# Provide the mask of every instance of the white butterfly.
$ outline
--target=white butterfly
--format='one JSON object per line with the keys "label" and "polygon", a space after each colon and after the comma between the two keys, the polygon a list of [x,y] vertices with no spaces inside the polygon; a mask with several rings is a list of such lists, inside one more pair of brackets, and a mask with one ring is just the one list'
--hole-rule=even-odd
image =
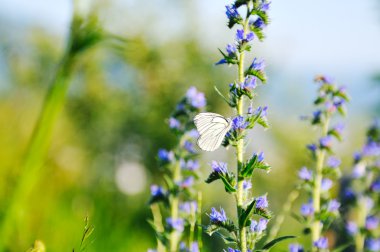
{"label": "white butterfly", "polygon": [[231,128],[231,119],[223,117],[224,116],[214,113],[210,113],[201,113],[195,116],[194,121],[196,127],[200,136],[197,141],[198,146],[203,150],[208,151],[213,151],[217,149],[221,144],[226,134]]}

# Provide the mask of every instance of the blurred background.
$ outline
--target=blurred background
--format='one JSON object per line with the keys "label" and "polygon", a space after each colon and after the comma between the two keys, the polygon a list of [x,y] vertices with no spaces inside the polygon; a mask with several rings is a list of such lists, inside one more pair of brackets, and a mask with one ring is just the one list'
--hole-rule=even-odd
{"label": "blurred background", "polygon": [[[233,40],[234,32],[227,28],[224,6],[230,1],[175,0],[108,0],[98,1],[82,0],[76,6],[81,13],[96,13],[104,30],[126,40],[121,47],[105,41],[82,54],[73,71],[70,86],[63,109],[54,128],[52,142],[45,161],[21,211],[21,220],[12,234],[12,244],[8,251],[25,251],[38,239],[44,242],[49,251],[68,251],[78,248],[83,230],[83,219],[88,215],[95,229],[89,251],[144,251],[155,246],[154,234],[146,220],[151,216],[147,203],[150,183],[162,181],[156,163],[156,153],[159,148],[172,148],[175,139],[168,129],[167,120],[176,103],[191,85],[206,93],[208,110],[231,116],[231,111],[215,93],[214,85],[225,91],[235,77],[235,70],[225,66],[217,67],[213,66],[220,58],[217,48],[222,48]],[[258,174],[253,181],[258,195],[267,192],[273,213],[279,213],[286,197],[295,185],[298,168],[310,162],[304,146],[314,139],[314,131],[307,123],[299,120],[300,116],[311,112],[316,87],[312,81],[316,74],[328,74],[347,87],[352,99],[346,121],[345,141],[337,148],[345,170],[350,170],[352,153],[364,142],[365,129],[380,112],[380,3],[375,0],[349,1],[314,1],[288,0],[272,2],[271,24],[267,29],[267,39],[262,43],[256,42],[253,52],[257,56],[266,60],[269,80],[267,85],[258,88],[259,96],[254,105],[268,105],[271,128],[267,131],[256,129],[247,148],[248,152],[263,150],[273,169],[270,174]],[[63,54],[68,37],[74,4],[67,0],[44,1],[0,0],[0,212],[2,220],[10,196],[22,172],[20,166],[54,72]],[[221,193],[222,185],[218,183],[207,185],[201,183],[199,188],[206,188],[203,211],[209,211],[211,206],[222,206],[234,214],[233,198]],[[215,152],[202,155],[202,172],[205,179],[210,169],[207,164],[216,159],[232,163],[233,152],[221,149]],[[289,216],[280,234],[299,234],[300,226]],[[220,251],[222,242],[215,238],[204,237],[209,251]]]}

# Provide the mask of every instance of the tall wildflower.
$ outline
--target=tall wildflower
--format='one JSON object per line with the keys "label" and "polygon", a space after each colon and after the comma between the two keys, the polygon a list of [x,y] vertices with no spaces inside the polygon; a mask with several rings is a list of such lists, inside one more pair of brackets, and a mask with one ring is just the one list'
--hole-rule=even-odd
{"label": "tall wildflower", "polygon": [[[329,244],[328,239],[323,235],[333,221],[338,215],[338,211],[340,207],[340,202],[332,197],[331,189],[333,188],[334,184],[340,175],[339,167],[341,162],[334,154],[333,147],[335,140],[341,141],[343,126],[340,122],[332,125],[333,118],[336,114],[345,115],[345,103],[349,100],[344,87],[337,87],[332,80],[324,76],[318,76],[315,80],[318,86],[318,95],[314,102],[316,109],[311,116],[305,118],[310,119],[311,125],[317,127],[319,138],[313,143],[307,145],[313,161],[312,167],[302,167],[299,171],[298,175],[301,182],[301,186],[309,196],[309,200],[301,206],[300,213],[302,217],[299,219],[304,221],[307,227],[306,230],[311,230],[311,242],[312,246],[311,251],[327,251]],[[301,246],[295,244],[290,247],[290,251],[298,251],[295,249]]]}
{"label": "tall wildflower", "polygon": [[348,178],[342,180],[341,198],[343,203],[348,206],[342,213],[345,220],[347,234],[354,239],[355,251],[361,252],[366,251],[380,251],[380,230],[379,226],[380,222],[380,137],[380,127],[379,122],[375,122],[367,131],[367,140],[361,151],[354,154],[354,162],[352,171]]}
{"label": "tall wildflower", "polygon": [[[193,129],[192,118],[206,106],[206,100],[204,94],[198,91],[195,87],[191,87],[187,92],[185,96],[178,104],[168,121],[168,125],[171,130],[177,137],[177,146],[171,150],[160,149],[158,152],[158,163],[164,174],[166,186],[152,185],[150,202],[154,219],[151,223],[155,230],[158,241],[157,251],[183,251],[198,252],[200,244],[194,239],[195,229],[200,206],[197,200],[197,194],[193,186],[199,176],[198,172],[199,166],[195,149],[194,140],[198,137],[197,132]],[[168,210],[169,214],[164,220],[164,224],[162,224],[161,211],[162,207]],[[159,203],[163,203],[161,208]],[[185,232],[190,235],[185,236]]]}
{"label": "tall wildflower", "polygon": [[[268,220],[272,217],[268,207],[267,195],[253,197],[253,187],[251,181],[254,171],[259,169],[269,172],[270,166],[265,162],[264,153],[253,153],[247,157],[244,153],[245,141],[248,130],[260,125],[267,129],[267,106],[253,108],[252,103],[258,86],[266,82],[266,76],[264,71],[265,65],[263,60],[256,58],[246,66],[245,54],[252,49],[252,41],[263,40],[265,27],[269,24],[268,13],[270,2],[263,0],[237,0],[231,5],[226,6],[226,12],[229,28],[237,27],[234,42],[227,45],[225,51],[221,50],[222,58],[215,64],[220,65],[226,64],[237,68],[237,79],[229,85],[229,91],[228,98],[217,91],[228,104],[236,112],[236,116],[230,121],[231,127],[223,142],[223,146],[232,146],[236,151],[236,173],[229,170],[226,163],[214,161],[211,164],[212,171],[206,182],[210,183],[217,180],[221,180],[227,193],[232,194],[236,200],[237,220],[234,222],[223,209],[212,208],[209,214],[210,222],[206,231],[211,235],[215,232],[227,242],[235,248],[228,248],[228,251],[240,251],[245,252],[257,249],[256,243],[265,236]],[[277,242],[269,243],[261,249],[267,249]],[[245,15],[240,14],[244,11]]]}

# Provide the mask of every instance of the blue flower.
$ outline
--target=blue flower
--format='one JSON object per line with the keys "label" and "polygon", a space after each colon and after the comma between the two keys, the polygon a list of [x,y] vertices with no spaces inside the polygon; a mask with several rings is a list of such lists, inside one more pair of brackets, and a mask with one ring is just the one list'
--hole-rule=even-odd
{"label": "blue flower", "polygon": [[205,96],[202,92],[198,92],[196,88],[194,87],[190,87],[187,92],[186,95],[186,97],[191,106],[195,108],[202,108],[206,106],[206,101]]}
{"label": "blue flower", "polygon": [[174,219],[169,217],[169,218],[166,219],[166,223],[167,223],[169,227],[180,232],[183,232],[184,230],[184,220],[181,218]]}
{"label": "blue flower", "polygon": [[312,202],[308,202],[310,203],[303,204],[301,207],[300,211],[303,216],[310,216],[314,214],[314,210]]}
{"label": "blue flower", "polygon": [[374,230],[378,228],[379,224],[379,219],[375,216],[369,216],[366,218],[366,222],[365,225],[366,229],[370,230]]}
{"label": "blue flower", "polygon": [[228,173],[227,164],[223,162],[212,161],[211,166],[213,170],[214,171],[220,174],[226,174]]}
{"label": "blue flower", "polygon": [[235,6],[233,5],[227,5],[225,6],[226,8],[226,15],[228,19],[239,19],[240,17],[240,16]]}
{"label": "blue flower", "polygon": [[179,186],[182,188],[187,188],[191,187],[194,183],[194,177],[190,176],[186,178],[182,181],[178,183],[178,187]]}
{"label": "blue flower", "polygon": [[374,239],[370,238],[366,240],[365,244],[367,249],[372,252],[376,252],[380,251],[380,239]]}
{"label": "blue flower", "polygon": [[254,115],[259,115],[260,113],[260,117],[266,117],[267,115],[268,106],[262,107],[260,106],[255,110]]}
{"label": "blue flower", "polygon": [[236,54],[237,50],[236,46],[232,44],[229,44],[226,46],[226,50],[229,56],[232,56]]}
{"label": "blue flower", "polygon": [[196,153],[196,151],[193,143],[187,140],[184,142],[184,146],[183,146],[185,149],[186,150],[190,153],[194,153],[192,154]]}
{"label": "blue flower", "polygon": [[246,75],[245,80],[241,85],[241,88],[246,89],[255,89],[257,86],[257,81],[256,77],[252,76],[247,76]]}
{"label": "blue flower", "polygon": [[255,28],[261,29],[265,28],[266,25],[265,24],[262,18],[258,17],[252,24]]}
{"label": "blue flower", "polygon": [[318,111],[314,111],[313,114],[313,122],[319,122],[321,119],[322,111],[320,110],[316,110]]}
{"label": "blue flower", "polygon": [[154,197],[161,197],[165,195],[165,192],[163,188],[157,185],[151,185],[150,189],[151,191],[151,195]]}
{"label": "blue flower", "polygon": [[216,63],[214,64],[216,65],[227,64],[227,60],[223,58],[224,59],[222,59]]}
{"label": "blue flower", "polygon": [[200,252],[198,243],[197,242],[193,242],[191,245],[190,252]]}
{"label": "blue flower", "polygon": [[328,158],[327,163],[328,167],[335,168],[339,167],[341,163],[341,160],[335,157],[332,156]]}
{"label": "blue flower", "polygon": [[346,227],[347,232],[351,235],[354,236],[356,233],[357,235],[358,229],[358,227],[356,223],[349,221],[351,222],[347,222]]}
{"label": "blue flower", "polygon": [[289,252],[303,252],[304,250],[302,246],[298,244],[290,244],[289,247]]}
{"label": "blue flower", "polygon": [[264,60],[259,61],[257,58],[254,58],[252,64],[251,63],[250,68],[255,70],[258,71],[263,71],[265,67],[265,64]]}
{"label": "blue flower", "polygon": [[257,154],[257,161],[259,162],[263,162],[264,160],[264,156],[265,158],[264,153],[265,152],[260,151],[262,152],[259,152],[258,156]]}
{"label": "blue flower", "polygon": [[306,168],[307,167],[302,167],[298,174],[298,175],[301,180],[310,181],[312,180],[313,176],[313,175],[312,171]]}
{"label": "blue flower", "polygon": [[333,185],[333,181],[327,178],[323,178],[325,179],[322,179],[321,188],[322,191],[328,191]]}
{"label": "blue flower", "polygon": [[197,130],[195,129],[193,129],[189,131],[185,134],[191,138],[195,139],[199,137],[199,134]]}
{"label": "blue flower", "polygon": [[169,119],[169,127],[172,129],[179,129],[181,126],[180,122],[176,119],[172,117],[170,118]]}
{"label": "blue flower", "polygon": [[342,134],[345,127],[346,126],[342,123],[340,123],[336,124],[333,128],[334,132],[335,131],[340,135]]}
{"label": "blue flower", "polygon": [[191,159],[187,161],[187,162],[182,159],[180,161],[180,165],[182,169],[188,170],[190,171],[194,171],[198,169],[199,169],[199,164],[198,160],[191,160]]}
{"label": "blue flower", "polygon": [[168,151],[164,149],[160,149],[158,152],[158,159],[163,162],[165,163],[169,163],[173,161],[174,159],[174,153],[172,151]]}
{"label": "blue flower", "polygon": [[244,32],[244,30],[240,29],[238,29],[236,33],[236,40],[239,44],[252,41],[254,38],[254,34],[251,32],[249,32],[249,33],[245,35]]}
{"label": "blue flower", "polygon": [[375,142],[371,141],[372,142],[367,143],[364,147],[362,151],[363,155],[366,156],[376,156],[380,155],[380,144],[379,144]]}
{"label": "blue flower", "polygon": [[260,218],[259,222],[258,222],[254,220],[253,219],[250,226],[250,230],[253,232],[260,233],[264,231],[265,229],[266,231],[268,220],[261,218]]}
{"label": "blue flower", "polygon": [[240,252],[240,250],[231,248],[228,248],[228,252]]}
{"label": "blue flower", "polygon": [[227,218],[225,212],[223,208],[220,208],[220,212],[218,211],[214,208],[213,209],[212,207],[211,212],[209,215],[211,223],[216,224],[218,224],[223,223],[227,221]]}
{"label": "blue flower", "polygon": [[318,248],[321,249],[327,249],[328,247],[328,239],[325,237],[321,237],[319,240],[315,241],[314,241],[313,245]]}
{"label": "blue flower", "polygon": [[333,200],[330,200],[327,207],[327,211],[330,212],[336,212],[339,208],[341,204],[335,199],[331,199]]}
{"label": "blue flower", "polygon": [[366,165],[362,163],[357,163],[353,168],[351,176],[354,178],[359,178],[364,176],[366,172]]}
{"label": "blue flower", "polygon": [[252,115],[253,113],[253,109],[252,104],[250,104],[247,110],[247,114]]}
{"label": "blue flower", "polygon": [[195,212],[197,208],[197,203],[194,201],[187,201],[189,202],[184,202],[179,205],[179,209],[183,212],[189,214],[192,212]]}
{"label": "blue flower", "polygon": [[232,128],[235,130],[241,130],[245,129],[248,125],[248,122],[245,121],[244,117],[240,116],[235,117],[232,121]]}
{"label": "blue flower", "polygon": [[329,135],[327,136],[320,138],[319,142],[321,147],[324,148],[330,148],[332,144],[332,140],[333,140],[332,136]]}
{"label": "blue flower", "polygon": [[267,12],[269,10],[271,2],[267,2],[263,0],[262,1],[258,9],[260,11]]}
{"label": "blue flower", "polygon": [[315,144],[309,144],[306,146],[307,148],[308,149],[314,153],[315,153],[317,149],[317,145]]}
{"label": "blue flower", "polygon": [[243,188],[244,190],[248,190],[252,188],[252,184],[251,181],[248,181],[244,180],[243,183]]}
{"label": "blue flower", "polygon": [[380,191],[380,178],[379,178],[371,184],[371,187],[370,187],[373,192],[379,193]]}
{"label": "blue flower", "polygon": [[255,207],[258,209],[263,209],[267,208],[269,204],[268,205],[267,197],[268,196],[264,195],[262,196],[261,196],[257,198],[256,199],[256,203]]}

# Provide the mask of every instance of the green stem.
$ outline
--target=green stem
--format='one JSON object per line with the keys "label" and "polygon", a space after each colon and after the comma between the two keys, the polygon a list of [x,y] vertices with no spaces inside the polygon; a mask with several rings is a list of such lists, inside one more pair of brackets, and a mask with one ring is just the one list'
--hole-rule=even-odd
{"label": "green stem", "polygon": [[[173,229],[170,234],[170,246],[169,251],[172,252],[176,252],[177,250],[180,234],[177,230]],[[171,207],[171,217],[173,221],[177,219],[178,219],[178,215],[179,201],[178,195],[174,195],[172,196]],[[177,162],[174,167],[173,176],[173,181],[177,182],[181,180],[181,170],[179,162]]]}
{"label": "green stem", "polygon": [[[244,192],[243,185],[244,179],[238,175],[237,194],[236,198],[237,200],[237,209],[238,219],[240,219],[241,212],[244,206]],[[243,138],[238,141],[236,150],[237,160],[237,174],[241,173],[240,172],[240,167],[242,166],[244,153],[244,140]],[[239,245],[241,252],[247,252],[247,239],[246,228],[243,224],[242,227],[239,223]],[[244,62],[245,56],[244,51],[239,54],[238,73],[238,79],[239,83],[244,83]],[[243,116],[244,101],[242,97],[240,97],[237,102],[237,113],[239,116]],[[244,32],[244,36],[246,35],[248,24],[248,19],[246,19],[243,26]]]}
{"label": "green stem", "polygon": [[28,195],[32,188],[38,180],[40,174],[40,170],[44,164],[46,155],[51,141],[52,133],[57,118],[62,109],[70,81],[70,75],[73,62],[73,58],[69,56],[65,56],[58,68],[50,88],[44,101],[43,107],[29,143],[25,157],[20,167],[21,175],[10,198],[10,200],[3,216],[3,223],[1,224],[0,237],[0,251],[3,251],[15,227],[15,223],[19,219],[20,211],[24,210],[25,205],[28,199]]}
{"label": "green stem", "polygon": [[[157,231],[160,232],[164,232],[164,228],[162,224],[162,216],[159,205],[157,204],[153,204],[149,207],[151,207],[151,209],[153,217],[153,221]],[[160,240],[158,238],[157,240],[157,251],[160,252],[166,252],[166,250],[164,246]]]}
{"label": "green stem", "polygon": [[[322,173],[326,155],[326,150],[322,149],[317,152],[316,171],[315,179],[314,184],[312,195],[313,195],[313,206],[315,215],[318,215],[320,213],[321,197],[321,185],[323,177]],[[320,239],[321,235],[321,223],[318,219],[314,219],[311,226],[311,233],[312,243]],[[327,136],[329,124],[329,119],[327,116],[327,118],[323,124],[322,131],[322,137]],[[317,248],[313,247],[313,251],[318,251]]]}
{"label": "green stem", "polygon": [[197,204],[197,223],[198,227],[197,234],[197,239],[199,250],[200,251],[202,251],[203,244],[202,239],[202,232],[203,234],[202,225],[202,192],[199,191],[198,193]]}

